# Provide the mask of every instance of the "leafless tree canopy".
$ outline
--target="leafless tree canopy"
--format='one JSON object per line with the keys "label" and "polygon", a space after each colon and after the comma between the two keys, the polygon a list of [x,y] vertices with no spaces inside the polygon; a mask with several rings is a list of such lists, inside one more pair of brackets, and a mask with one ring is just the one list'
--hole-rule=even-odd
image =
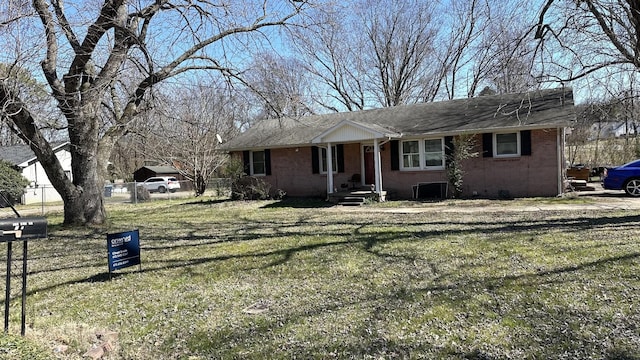
{"label": "leafless tree canopy", "polygon": [[640,69],[640,2],[633,0],[586,0],[566,1],[546,0],[541,10],[535,32],[535,38],[540,40],[540,52],[549,72],[565,81],[579,79],[607,67],[616,66],[629,66]]}
{"label": "leafless tree canopy", "polygon": [[240,127],[235,121],[248,117],[249,106],[244,99],[233,95],[225,81],[197,83],[188,86],[184,85],[176,86],[166,100],[152,112],[154,121],[148,123],[147,131],[139,133],[131,137],[154,145],[144,147],[146,158],[155,159],[174,166],[184,177],[193,183],[196,196],[202,195],[208,182],[225,163],[228,158],[218,149],[222,142],[234,137]]}
{"label": "leafless tree canopy", "polygon": [[4,118],[22,139],[30,144],[65,203],[65,223],[102,223],[106,217],[101,197],[103,177],[112,147],[127,131],[137,116],[148,109],[152,89],[166,80],[194,71],[213,70],[232,78],[240,78],[236,65],[242,61],[242,52],[269,39],[269,29],[290,24],[309,7],[308,1],[240,2],[181,1],[162,0],[130,2],[122,0],[86,1],[35,0],[29,5],[17,0],[2,4],[6,9],[0,20],[3,46],[7,50],[0,61],[27,69],[37,77],[45,80],[49,88],[50,100],[66,123],[72,156],[72,180],[66,177],[41,127],[32,103],[8,80],[0,82],[0,100]]}
{"label": "leafless tree canopy", "polygon": [[278,118],[285,117],[296,118],[314,113],[313,106],[310,81],[306,73],[302,71],[303,65],[300,61],[292,57],[286,57],[278,56],[272,53],[263,53],[257,55],[246,75],[247,82],[251,84],[256,114],[254,116],[256,120],[270,118]]}

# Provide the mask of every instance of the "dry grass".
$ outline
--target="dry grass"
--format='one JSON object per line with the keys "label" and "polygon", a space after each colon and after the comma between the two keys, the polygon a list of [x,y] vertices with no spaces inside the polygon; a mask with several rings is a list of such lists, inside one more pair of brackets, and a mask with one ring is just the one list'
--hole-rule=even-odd
{"label": "dry grass", "polygon": [[[50,239],[31,243],[26,340],[19,347],[27,360],[33,354],[47,358],[79,359],[91,346],[100,343],[95,334],[106,330],[118,332],[118,339],[105,359],[324,358],[534,359],[549,358],[636,359],[640,341],[639,224],[639,211],[541,211],[488,213],[480,211],[457,214],[436,210],[409,214],[387,213],[374,206],[347,212],[307,202],[209,202],[180,200],[136,206],[120,206],[110,209],[110,226],[105,229],[62,229],[59,217],[50,217]],[[143,269],[131,268],[108,280],[105,233],[140,228]],[[12,329],[19,327],[19,307],[12,307]],[[16,337],[0,336],[0,352]],[[59,345],[69,346],[63,353],[53,353]]]}

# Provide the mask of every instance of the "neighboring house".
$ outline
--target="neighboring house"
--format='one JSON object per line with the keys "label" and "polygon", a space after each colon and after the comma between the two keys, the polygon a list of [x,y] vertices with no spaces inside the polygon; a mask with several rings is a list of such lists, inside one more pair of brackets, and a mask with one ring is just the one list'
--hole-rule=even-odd
{"label": "neighboring house", "polygon": [[447,154],[451,154],[454,137],[465,134],[474,136],[478,157],[466,160],[463,165],[465,171],[463,196],[500,197],[554,196],[563,192],[564,132],[575,120],[572,89],[563,88],[505,95],[497,95],[352,112],[327,114],[291,119],[264,120],[221,147],[245,163],[245,173],[260,178],[271,185],[272,190],[281,189],[291,196],[324,196],[350,186],[352,180],[359,186],[366,186],[382,196],[386,193],[392,198],[413,198],[415,185],[422,183],[447,183]]}
{"label": "neighboring house", "polygon": [[[53,187],[43,168],[33,152],[28,145],[16,145],[10,146],[0,147],[0,158],[13,164],[30,183],[26,189],[21,201],[22,204],[29,204],[33,203],[62,201],[61,196]],[[63,169],[69,178],[71,178],[71,155],[69,151],[69,142],[64,142],[51,145]]]}
{"label": "neighboring house", "polygon": [[162,176],[172,176],[178,178],[180,181],[182,178],[177,169],[171,166],[144,166],[134,171],[133,177],[136,182],[142,182],[146,180],[151,177]]}
{"label": "neighboring house", "polygon": [[591,134],[589,137],[590,140],[593,140],[597,138],[603,139],[608,138],[612,138],[625,137],[631,135],[635,135],[635,129],[639,126],[635,122],[613,121],[606,122],[601,122],[595,123],[591,126],[590,130]]}

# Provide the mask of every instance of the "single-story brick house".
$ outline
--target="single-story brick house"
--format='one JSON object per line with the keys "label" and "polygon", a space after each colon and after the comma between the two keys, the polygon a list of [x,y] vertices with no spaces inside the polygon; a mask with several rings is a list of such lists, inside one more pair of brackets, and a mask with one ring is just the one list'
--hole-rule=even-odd
{"label": "single-story brick house", "polygon": [[246,174],[260,178],[271,185],[272,190],[281,189],[291,196],[325,196],[354,185],[369,187],[382,196],[387,193],[396,198],[414,198],[417,184],[432,183],[447,183],[447,154],[451,153],[454,136],[472,136],[478,156],[464,161],[463,196],[498,197],[507,194],[514,197],[555,196],[563,192],[564,146],[565,131],[575,120],[572,89],[566,88],[504,95],[497,95],[359,111],[310,116],[297,119],[284,118],[260,121],[245,132],[223,145],[223,149],[244,162]]}

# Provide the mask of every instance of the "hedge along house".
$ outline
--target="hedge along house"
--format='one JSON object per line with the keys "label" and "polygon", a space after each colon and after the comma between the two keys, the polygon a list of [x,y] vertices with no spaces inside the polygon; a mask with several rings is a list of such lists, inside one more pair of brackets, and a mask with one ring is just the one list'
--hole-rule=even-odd
{"label": "hedge along house", "polygon": [[572,90],[567,88],[512,94],[498,95],[360,111],[309,116],[296,119],[281,118],[260,121],[247,131],[225,144],[222,148],[244,162],[246,174],[260,178],[271,185],[272,190],[280,189],[292,196],[328,196],[337,191],[354,186],[370,188],[384,198],[385,193],[397,198],[413,198],[417,184],[447,183],[447,156],[455,151],[453,139],[462,135],[471,136],[477,157],[464,160],[463,196],[499,197],[505,194],[516,197],[555,196],[563,192],[564,146],[565,129],[575,121]]}

